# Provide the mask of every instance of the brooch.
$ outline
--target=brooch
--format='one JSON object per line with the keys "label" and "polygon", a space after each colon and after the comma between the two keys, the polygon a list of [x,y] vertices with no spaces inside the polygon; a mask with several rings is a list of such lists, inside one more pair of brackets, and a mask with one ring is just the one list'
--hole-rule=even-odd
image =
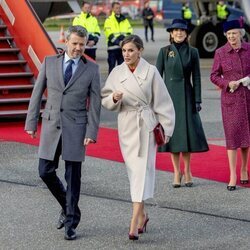
{"label": "brooch", "polygon": [[175,57],[175,55],[174,51],[170,51],[168,54],[169,57]]}

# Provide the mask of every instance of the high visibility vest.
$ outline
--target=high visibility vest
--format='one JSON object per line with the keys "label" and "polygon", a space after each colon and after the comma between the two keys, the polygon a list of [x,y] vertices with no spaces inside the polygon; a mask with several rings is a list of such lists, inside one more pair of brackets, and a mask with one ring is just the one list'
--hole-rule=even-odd
{"label": "high visibility vest", "polygon": [[[90,40],[93,40],[98,41],[98,40],[100,36],[100,28],[98,24],[98,22],[96,18],[90,14],[85,13],[81,12],[81,14],[74,18],[73,22],[73,26],[78,25],[82,26],[87,30],[89,37]],[[96,48],[95,46],[92,48]]]}
{"label": "high visibility vest", "polygon": [[190,8],[189,7],[185,7],[185,6],[181,9],[183,9],[184,15],[184,19],[192,19],[192,12]]}
{"label": "high visibility vest", "polygon": [[129,35],[133,33],[133,30],[127,18],[124,17],[124,19],[122,21],[118,22],[115,16],[115,14],[113,11],[112,14],[105,20],[104,25],[104,32],[106,39],[107,44],[109,49],[121,48],[120,47],[119,45],[115,45],[114,43],[117,38],[122,35],[125,36]]}
{"label": "high visibility vest", "polygon": [[226,9],[227,7],[228,6],[224,5],[217,4],[217,17],[220,19],[226,19],[228,15],[228,13]]}

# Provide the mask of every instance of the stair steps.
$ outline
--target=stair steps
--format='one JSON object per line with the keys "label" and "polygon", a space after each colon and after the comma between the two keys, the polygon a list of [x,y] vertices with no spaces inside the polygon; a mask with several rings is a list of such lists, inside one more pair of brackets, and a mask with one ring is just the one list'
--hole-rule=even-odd
{"label": "stair steps", "polygon": [[3,54],[16,53],[16,54],[20,52],[20,49],[18,48],[0,48],[0,54]]}
{"label": "stair steps", "polygon": [[[29,98],[23,97],[25,98],[12,98],[0,99],[0,104],[11,103],[19,103],[17,102],[21,103],[25,103],[30,101],[30,98]],[[43,98],[43,100],[46,100],[46,98]]]}
{"label": "stair steps", "polygon": [[[12,117],[21,116],[25,117],[27,113],[28,106],[33,88],[34,80],[34,74],[30,70],[26,61],[23,57],[19,48],[16,47],[15,41],[15,37],[11,36],[8,31],[7,27],[0,18],[0,84],[0,118]],[[42,105],[44,105],[46,99],[44,96],[42,100]]]}
{"label": "stair steps", "polygon": [[0,117],[13,117],[22,116],[26,116],[27,114],[27,109],[22,109],[24,110],[11,110],[1,111],[0,109]]}
{"label": "stair steps", "polygon": [[1,60],[0,62],[0,66],[3,66],[8,65],[6,66],[13,65],[25,65],[27,62],[24,60]]}
{"label": "stair steps", "polygon": [[33,73],[29,72],[10,72],[6,73],[0,73],[0,79],[5,78],[13,78],[26,77],[30,78],[33,77]]}
{"label": "stair steps", "polygon": [[33,89],[33,85],[28,85],[29,84],[25,85],[1,85],[0,87],[0,91],[3,90],[9,90],[24,89]]}

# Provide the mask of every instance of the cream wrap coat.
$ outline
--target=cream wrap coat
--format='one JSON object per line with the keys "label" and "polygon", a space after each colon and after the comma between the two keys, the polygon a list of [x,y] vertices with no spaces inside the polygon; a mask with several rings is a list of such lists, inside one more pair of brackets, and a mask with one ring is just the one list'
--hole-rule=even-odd
{"label": "cream wrap coat", "polygon": [[[175,115],[173,104],[166,87],[158,71],[155,66],[151,65],[141,58],[133,74],[129,69],[128,66],[124,63],[114,68],[110,74],[102,90],[102,105],[109,110],[118,111],[118,132],[121,151],[127,168],[130,185],[131,198],[133,202],[139,202],[153,197],[155,180],[155,169],[156,151],[157,147],[154,136],[153,129],[160,122],[165,130],[165,135],[171,137],[174,129]],[[113,100],[113,91],[121,91],[123,94],[123,98],[115,104]]]}

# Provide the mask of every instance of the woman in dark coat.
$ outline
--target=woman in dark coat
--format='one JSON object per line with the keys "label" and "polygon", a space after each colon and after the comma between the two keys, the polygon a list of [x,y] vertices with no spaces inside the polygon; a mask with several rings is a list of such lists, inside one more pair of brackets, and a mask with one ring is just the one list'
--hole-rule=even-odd
{"label": "woman in dark coat", "polygon": [[176,188],[181,186],[181,179],[182,175],[180,167],[180,160],[181,152],[184,163],[184,176],[185,186],[190,187],[193,185],[190,165],[191,153],[208,151],[208,146],[203,129],[200,117],[198,112],[201,110],[201,89],[200,74],[199,57],[197,49],[190,47],[187,41],[188,33],[188,29],[186,21],[182,19],[174,19],[172,24],[167,30],[170,34],[170,45],[160,49],[157,60],[156,66],[163,77],[164,75],[164,80],[174,104],[176,115],[176,120],[174,132],[168,144],[165,145],[159,148],[159,152],[171,152],[171,158],[174,169],[174,178],[173,187]]}
{"label": "woman in dark coat", "polygon": [[228,42],[222,47],[217,50],[215,54],[213,67],[210,78],[212,82],[221,88],[221,102],[222,116],[226,142],[230,171],[230,180],[227,188],[230,192],[236,189],[237,176],[236,175],[237,148],[241,148],[241,172],[240,180],[241,184],[248,184],[248,164],[250,141],[250,60],[250,44],[241,41],[245,33],[242,23],[237,20],[232,20],[224,23],[224,31]]}

